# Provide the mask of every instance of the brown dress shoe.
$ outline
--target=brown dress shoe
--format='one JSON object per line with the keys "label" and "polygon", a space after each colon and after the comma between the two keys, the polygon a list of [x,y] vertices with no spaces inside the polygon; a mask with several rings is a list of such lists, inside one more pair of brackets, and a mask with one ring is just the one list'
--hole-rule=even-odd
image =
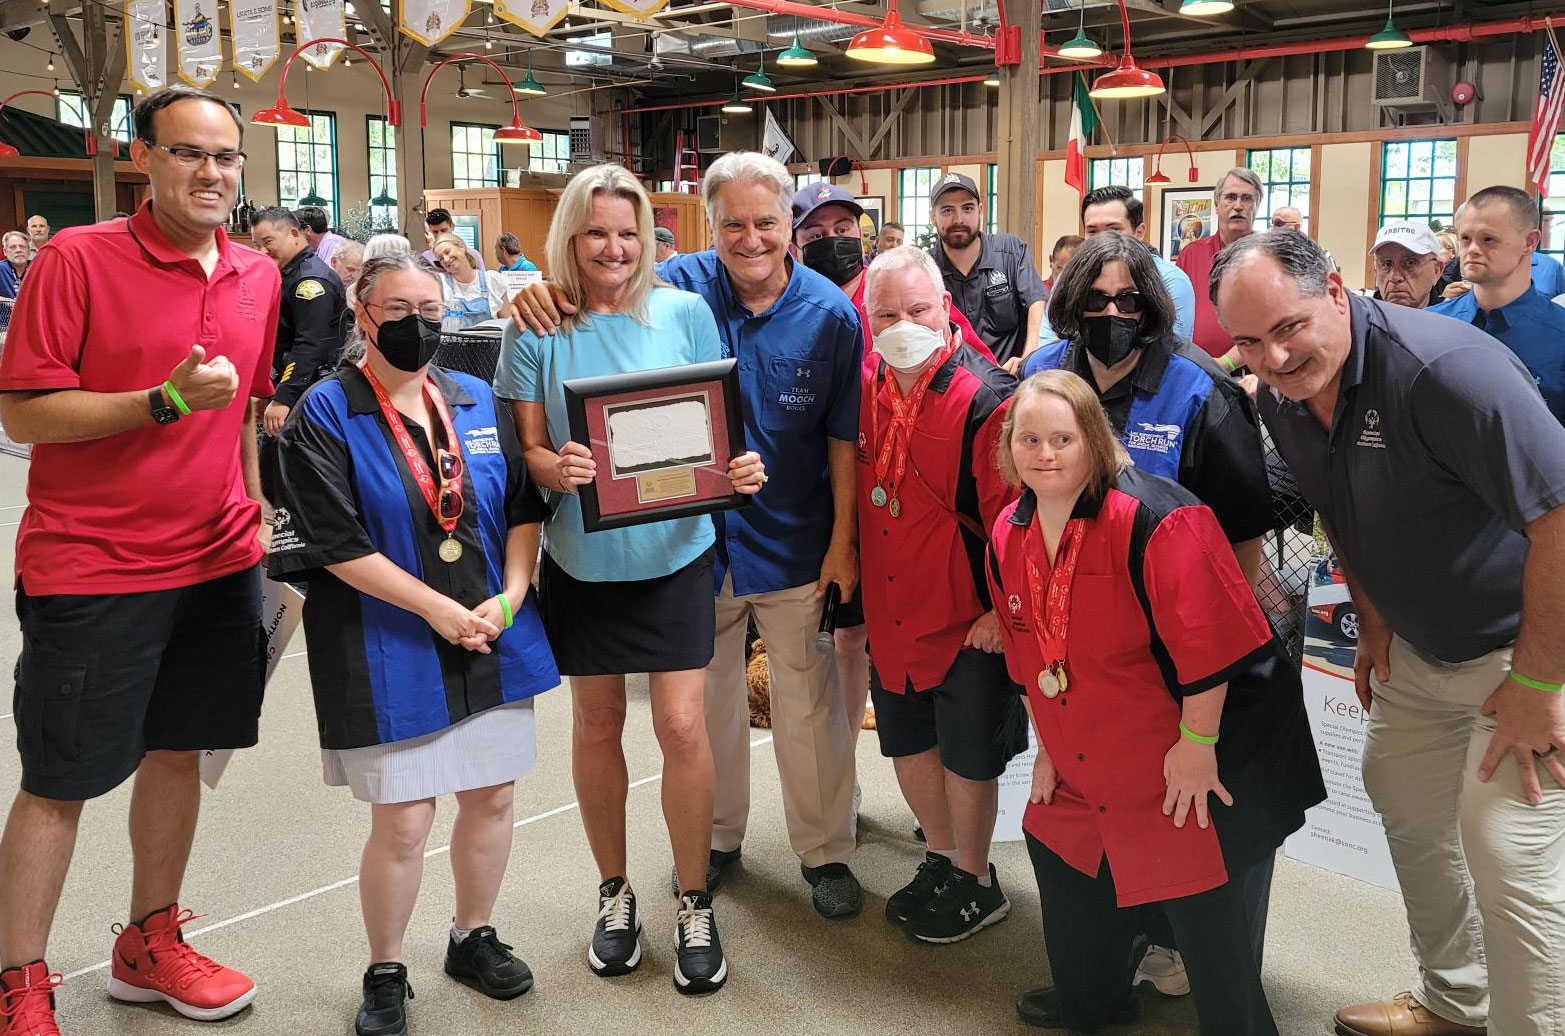
{"label": "brown dress shoe", "polygon": [[1378,1001],[1349,1006],[1337,1012],[1335,1019],[1337,1036],[1486,1036],[1487,1027],[1465,1025],[1447,1020],[1435,1014],[1415,999],[1410,992],[1402,992],[1390,1001]]}

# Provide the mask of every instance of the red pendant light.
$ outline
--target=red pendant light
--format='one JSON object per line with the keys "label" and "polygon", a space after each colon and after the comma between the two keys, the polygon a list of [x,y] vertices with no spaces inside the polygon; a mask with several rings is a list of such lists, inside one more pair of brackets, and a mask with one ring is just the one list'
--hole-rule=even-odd
{"label": "red pendant light", "polygon": [[928,38],[903,27],[895,0],[891,0],[885,21],[878,27],[864,30],[853,37],[844,53],[849,58],[872,63],[898,65],[921,65],[935,62],[935,56]]}
{"label": "red pendant light", "polygon": [[1127,99],[1157,96],[1167,92],[1164,83],[1156,73],[1139,68],[1135,63],[1131,53],[1129,16],[1125,0],[1119,0],[1125,40],[1124,53],[1116,69],[1097,78],[1088,92],[1093,98],[1112,99]]}

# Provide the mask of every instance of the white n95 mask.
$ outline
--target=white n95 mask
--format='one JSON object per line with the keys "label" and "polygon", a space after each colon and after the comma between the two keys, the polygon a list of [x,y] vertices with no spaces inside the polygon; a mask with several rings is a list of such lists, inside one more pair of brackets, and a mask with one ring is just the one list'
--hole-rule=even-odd
{"label": "white n95 mask", "polygon": [[875,335],[873,341],[874,350],[881,355],[891,368],[905,373],[917,370],[946,343],[944,337],[940,332],[921,324],[901,320]]}

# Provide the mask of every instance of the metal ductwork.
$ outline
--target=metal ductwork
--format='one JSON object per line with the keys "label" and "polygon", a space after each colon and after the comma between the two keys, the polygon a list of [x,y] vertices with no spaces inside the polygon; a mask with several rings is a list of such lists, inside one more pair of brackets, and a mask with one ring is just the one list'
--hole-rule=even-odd
{"label": "metal ductwork", "polygon": [[[999,21],[998,3],[994,0],[975,0],[965,3],[961,0],[918,0],[917,10],[922,19],[933,24],[967,25],[980,27],[997,25]],[[1048,6],[1052,7],[1057,0],[1050,0]]]}
{"label": "metal ductwork", "polygon": [[707,59],[717,59],[757,53],[763,48],[759,42],[701,33],[663,31],[654,36],[653,50],[655,56],[682,55]]}
{"label": "metal ductwork", "polygon": [[[860,29],[854,26],[839,23],[788,16],[773,15],[767,19],[766,32],[768,39],[781,40],[791,40],[796,34],[802,42],[840,43],[851,39]],[[937,0],[948,4],[951,0]]]}

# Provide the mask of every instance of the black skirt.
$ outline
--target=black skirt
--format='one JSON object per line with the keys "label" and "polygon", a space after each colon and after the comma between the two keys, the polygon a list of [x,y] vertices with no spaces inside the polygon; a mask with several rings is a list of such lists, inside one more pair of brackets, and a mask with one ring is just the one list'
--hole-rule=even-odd
{"label": "black skirt", "polygon": [[691,563],[667,576],[635,581],[584,581],[574,578],[544,553],[539,578],[539,605],[545,631],[562,676],[583,676],[680,671],[707,667],[714,653],[715,596],[713,551],[709,549]]}

